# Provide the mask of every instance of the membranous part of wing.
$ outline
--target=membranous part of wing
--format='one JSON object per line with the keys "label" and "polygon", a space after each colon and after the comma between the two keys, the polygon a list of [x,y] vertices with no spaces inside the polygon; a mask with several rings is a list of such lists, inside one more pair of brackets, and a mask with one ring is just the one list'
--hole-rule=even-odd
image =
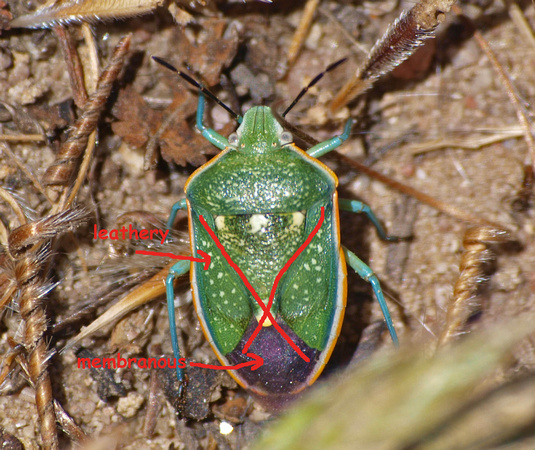
{"label": "membranous part of wing", "polygon": [[[336,230],[333,230],[332,209],[332,201],[325,208],[324,222],[310,243],[288,270],[278,291],[281,317],[289,326],[309,347],[320,350],[324,349],[331,333],[332,324],[338,296],[338,283],[337,279],[339,259],[338,244],[336,240]],[[315,207],[308,212],[306,220],[306,234],[308,235],[318,222],[320,215],[320,207]]]}
{"label": "membranous part of wing", "polygon": [[[297,211],[292,213],[270,214],[251,214],[231,216],[219,216],[215,218],[216,234],[234,262],[239,266],[261,299],[267,304],[276,277],[306,238],[305,233],[305,216],[303,212]],[[261,316],[262,312],[256,301],[251,297],[252,307],[257,318]],[[272,308],[273,313],[277,310],[277,305],[275,302]]]}
{"label": "membranous part of wing", "polygon": [[[247,328],[253,313],[251,308],[250,295],[244,284],[235,271],[228,263],[217,247],[215,242],[199,221],[198,215],[194,214],[192,220],[194,227],[194,248],[202,250],[211,256],[211,262],[208,270],[204,270],[202,264],[195,264],[194,284],[195,296],[205,321],[207,330],[212,337],[213,342],[223,355],[233,350],[241,339]],[[203,216],[212,230],[216,228],[213,219],[209,216]]]}
{"label": "membranous part of wing", "polygon": [[[262,356],[264,363],[259,369],[251,371],[249,367],[236,370],[235,375],[241,384],[246,386],[251,391],[261,396],[267,395],[275,401],[284,403],[291,395],[303,389],[321,366],[322,352],[307,346],[289,327],[279,316],[276,321],[292,341],[310,359],[307,363],[290,345],[274,326],[262,327],[247,352]],[[248,342],[257,325],[256,319],[251,323],[238,347],[226,356],[230,365],[235,365],[248,362],[250,358],[243,354],[244,344]]]}

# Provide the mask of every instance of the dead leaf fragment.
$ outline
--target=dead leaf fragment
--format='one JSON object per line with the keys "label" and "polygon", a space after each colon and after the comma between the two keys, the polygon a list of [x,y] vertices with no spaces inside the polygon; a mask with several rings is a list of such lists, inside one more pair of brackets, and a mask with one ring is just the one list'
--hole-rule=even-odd
{"label": "dead leaf fragment", "polygon": [[113,114],[119,120],[111,124],[113,132],[119,136],[128,144],[138,148],[143,147],[147,142],[151,134],[157,129],[158,125],[163,120],[163,112],[154,110],[150,108],[140,94],[139,94],[132,88],[127,88],[120,91],[117,101],[113,109]]}
{"label": "dead leaf fragment", "polygon": [[201,37],[195,42],[191,42],[183,28],[177,29],[177,48],[181,48],[180,55],[181,62],[187,63],[197,73],[202,74],[203,82],[209,86],[213,86],[219,84],[222,70],[230,65],[237,52],[239,38],[237,30],[225,20],[214,18],[209,18],[202,22],[203,31],[207,34]]}
{"label": "dead leaf fragment", "polygon": [[214,154],[214,147],[205,140],[201,135],[196,133],[188,119],[196,113],[197,99],[185,89],[177,90],[173,101],[170,106],[163,111],[157,111],[150,108],[141,95],[136,92],[131,87],[120,92],[113,114],[120,120],[112,124],[112,130],[128,144],[140,149],[148,145],[159,147],[163,159],[184,166],[188,164],[195,166],[201,165],[207,161],[205,154]]}

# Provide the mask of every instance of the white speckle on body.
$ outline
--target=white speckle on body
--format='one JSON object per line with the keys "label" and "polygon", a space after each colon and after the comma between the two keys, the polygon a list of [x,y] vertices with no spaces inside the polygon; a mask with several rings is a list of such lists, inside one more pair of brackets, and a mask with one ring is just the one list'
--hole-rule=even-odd
{"label": "white speckle on body", "polygon": [[216,227],[218,230],[222,230],[225,229],[225,216],[217,216],[215,219],[215,223]]}
{"label": "white speckle on body", "polygon": [[255,234],[256,233],[260,231],[269,224],[269,220],[268,219],[265,215],[261,214],[252,214],[250,220],[249,219],[249,224],[251,227],[251,233]]}

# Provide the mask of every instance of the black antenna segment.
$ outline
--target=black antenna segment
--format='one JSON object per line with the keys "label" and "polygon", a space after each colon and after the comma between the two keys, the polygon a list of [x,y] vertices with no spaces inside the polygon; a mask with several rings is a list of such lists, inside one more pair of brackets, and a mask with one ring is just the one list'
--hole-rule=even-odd
{"label": "black antenna segment", "polygon": [[347,58],[343,58],[331,64],[322,72],[317,75],[307,86],[303,88],[294,100],[290,105],[280,116],[285,117],[288,113],[298,102],[306,93],[307,91],[322,79],[325,74],[333,70],[343,63],[347,61]]}
{"label": "black antenna segment", "polygon": [[241,122],[242,118],[239,114],[235,113],[231,108],[224,103],[214,94],[204,86],[188,75],[184,72],[180,71],[168,62],[163,59],[156,56],[152,56],[152,59],[159,64],[174,72],[190,84],[200,90],[204,94],[215,102],[220,106],[226,110],[236,121]]}

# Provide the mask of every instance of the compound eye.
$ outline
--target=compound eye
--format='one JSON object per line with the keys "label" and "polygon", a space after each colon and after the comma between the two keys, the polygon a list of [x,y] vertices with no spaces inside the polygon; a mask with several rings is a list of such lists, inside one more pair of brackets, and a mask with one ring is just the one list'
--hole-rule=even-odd
{"label": "compound eye", "polygon": [[287,131],[283,131],[280,136],[280,143],[281,145],[285,145],[290,143],[293,142],[293,137],[291,133]]}
{"label": "compound eye", "polygon": [[233,133],[229,135],[228,140],[229,145],[237,148],[239,139],[237,134],[235,133]]}

